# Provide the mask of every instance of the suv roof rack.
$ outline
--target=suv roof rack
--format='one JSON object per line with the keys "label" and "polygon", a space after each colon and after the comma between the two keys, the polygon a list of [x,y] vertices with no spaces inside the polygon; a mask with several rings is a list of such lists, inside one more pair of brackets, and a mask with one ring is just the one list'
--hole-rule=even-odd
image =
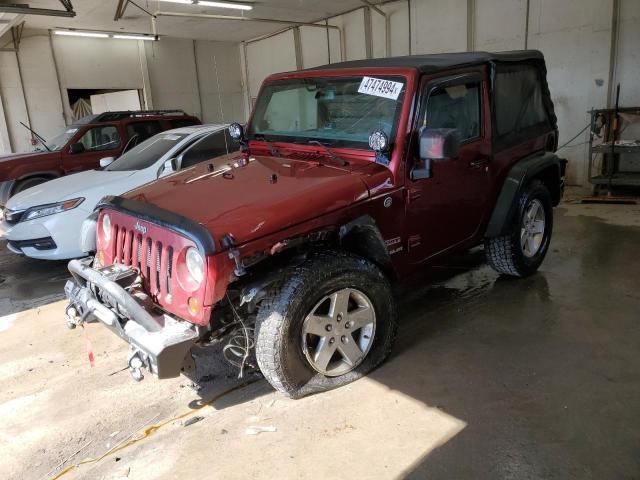
{"label": "suv roof rack", "polygon": [[127,111],[115,111],[103,112],[92,119],[92,122],[98,122],[115,121],[127,118],[136,117],[167,115],[187,115],[183,110],[177,109],[172,110],[149,110]]}

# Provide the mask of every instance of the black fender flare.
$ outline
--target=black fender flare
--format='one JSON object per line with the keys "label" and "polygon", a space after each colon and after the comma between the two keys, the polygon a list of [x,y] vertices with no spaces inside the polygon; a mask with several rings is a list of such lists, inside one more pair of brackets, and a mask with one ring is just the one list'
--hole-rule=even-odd
{"label": "black fender flare", "polygon": [[564,187],[564,174],[567,161],[559,158],[554,152],[542,152],[523,158],[513,165],[506,177],[486,229],[485,237],[496,237],[504,234],[517,209],[516,202],[523,188],[529,181],[548,169],[554,169],[554,178],[557,171],[559,196],[554,204],[558,202]]}
{"label": "black fender flare", "polygon": [[350,237],[357,237],[360,241],[356,246],[348,249],[369,259],[381,267],[386,274],[392,273],[393,269],[390,255],[387,246],[381,233],[374,219],[369,215],[362,215],[341,226],[339,230],[339,240],[341,245],[344,246],[348,243]]}

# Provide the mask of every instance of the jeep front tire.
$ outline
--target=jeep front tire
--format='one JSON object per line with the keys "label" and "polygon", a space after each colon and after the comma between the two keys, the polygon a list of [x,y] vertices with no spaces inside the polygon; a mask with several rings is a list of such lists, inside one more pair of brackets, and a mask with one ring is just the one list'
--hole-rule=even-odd
{"label": "jeep front tire", "polygon": [[499,273],[520,277],[525,277],[531,275],[537,270],[544,259],[548,250],[553,226],[553,210],[550,192],[540,180],[534,179],[525,187],[517,200],[517,211],[509,226],[506,235],[485,239],[485,252],[487,260],[490,266]]}
{"label": "jeep front tire", "polygon": [[273,287],[259,308],[256,325],[256,353],[258,364],[264,376],[275,389],[292,398],[300,398],[309,394],[325,391],[344,385],[364,376],[382,362],[390,353],[397,328],[395,303],[389,282],[379,268],[367,260],[346,253],[325,252],[311,255],[304,263],[284,272],[282,281]]}

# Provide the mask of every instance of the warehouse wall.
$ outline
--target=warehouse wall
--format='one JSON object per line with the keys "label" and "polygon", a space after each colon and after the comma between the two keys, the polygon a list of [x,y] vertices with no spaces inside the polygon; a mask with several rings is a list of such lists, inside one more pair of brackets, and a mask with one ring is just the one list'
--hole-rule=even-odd
{"label": "warehouse wall", "polygon": [[[45,138],[52,138],[72,119],[66,89],[137,89],[144,92],[148,108],[180,108],[199,117],[205,122],[244,120],[243,88],[237,44],[165,38],[158,42],[150,42],[50,36],[47,31],[25,30],[18,54],[11,52],[0,52],[0,154],[33,150],[30,133],[20,125],[20,121],[29,124]],[[18,67],[18,58],[22,72],[22,89]]]}
{"label": "warehouse wall", "polygon": [[[559,123],[561,145],[569,140],[588,123],[588,109],[605,107],[610,86],[609,77],[613,6],[614,0],[447,0],[398,0],[379,7],[390,15],[390,55],[420,54],[460,51],[468,49],[495,51],[529,48],[540,49],[547,59],[548,77]],[[328,43],[326,30],[301,26],[299,50],[302,58],[296,62],[295,36],[291,30],[269,39],[247,43],[248,52],[246,76],[253,98],[266,75],[279,71],[294,70],[297,64],[305,68],[338,61],[385,56],[387,47],[384,18],[373,10],[367,15],[364,7],[347,14],[328,19],[329,24],[339,26],[342,30],[344,45],[341,49],[339,32],[330,30]],[[637,47],[640,43],[640,32],[637,27],[640,16],[640,3],[636,0],[620,0],[620,24],[613,85],[618,82],[622,83],[621,104],[630,106],[640,104],[640,62]],[[585,132],[560,153],[569,159],[568,179],[571,184],[586,184],[586,143],[589,132]],[[366,35],[370,21],[370,41]]]}

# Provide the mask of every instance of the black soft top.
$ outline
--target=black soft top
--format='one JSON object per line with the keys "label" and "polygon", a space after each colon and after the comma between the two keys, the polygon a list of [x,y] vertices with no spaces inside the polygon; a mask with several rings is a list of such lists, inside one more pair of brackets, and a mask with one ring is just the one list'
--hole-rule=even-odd
{"label": "black soft top", "polygon": [[510,51],[493,53],[489,52],[468,52],[437,54],[417,55],[358,60],[335,63],[307,69],[309,71],[332,68],[368,68],[381,67],[414,68],[423,73],[433,73],[446,69],[490,63],[527,62],[544,62],[543,53],[537,50],[516,50]]}

